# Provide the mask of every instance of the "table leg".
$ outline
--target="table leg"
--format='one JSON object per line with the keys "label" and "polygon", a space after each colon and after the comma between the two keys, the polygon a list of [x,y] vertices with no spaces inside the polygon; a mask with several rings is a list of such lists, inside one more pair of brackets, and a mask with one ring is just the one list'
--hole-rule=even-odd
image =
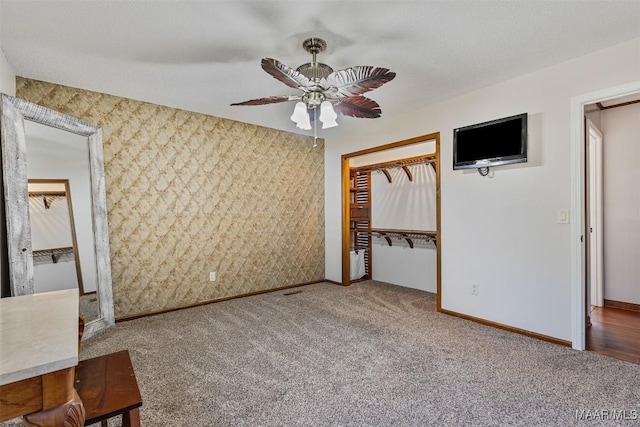
{"label": "table leg", "polygon": [[74,389],[73,399],[59,406],[46,410],[23,416],[23,421],[26,427],[84,427],[85,411],[81,401]]}
{"label": "table leg", "polygon": [[85,419],[85,409],[74,387],[75,368],[70,368],[48,374],[42,375],[42,410],[38,412],[33,413],[23,416],[23,420],[26,427],[83,427]]}

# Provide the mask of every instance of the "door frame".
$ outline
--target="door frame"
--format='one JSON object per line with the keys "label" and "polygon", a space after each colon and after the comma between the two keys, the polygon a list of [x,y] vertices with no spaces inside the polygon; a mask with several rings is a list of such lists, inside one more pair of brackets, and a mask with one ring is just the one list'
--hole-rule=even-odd
{"label": "door frame", "polygon": [[350,286],[350,239],[349,234],[350,212],[350,198],[349,159],[355,157],[396,148],[429,141],[435,141],[436,169],[436,240],[437,244],[436,263],[436,289],[437,311],[441,312],[441,249],[442,245],[441,238],[441,187],[440,183],[441,177],[440,170],[440,132],[433,133],[395,142],[350,153],[341,155],[342,199],[342,267],[341,284],[344,286]]}
{"label": "door frame", "polygon": [[585,142],[584,109],[586,105],[640,92],[640,80],[626,84],[576,96],[571,98],[570,132],[571,154],[570,160],[571,192],[571,210],[576,213],[571,228],[571,277],[572,299],[572,348],[585,351],[586,343],[586,259],[584,237],[586,233],[585,206]]}
{"label": "door frame", "polygon": [[603,135],[591,120],[586,119],[585,137],[587,154],[586,172],[588,193],[586,197],[588,204],[587,208],[586,241],[587,245],[585,249],[589,251],[587,258],[588,289],[587,298],[587,311],[592,304],[600,307],[604,306],[603,247],[603,174]]}

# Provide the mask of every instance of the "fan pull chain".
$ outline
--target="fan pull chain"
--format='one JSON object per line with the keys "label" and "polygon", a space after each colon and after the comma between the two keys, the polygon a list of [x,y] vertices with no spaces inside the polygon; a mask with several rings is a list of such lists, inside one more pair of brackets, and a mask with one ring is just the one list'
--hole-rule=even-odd
{"label": "fan pull chain", "polygon": [[317,117],[315,117],[316,109],[315,111],[315,107],[312,111],[313,111],[315,120],[314,121],[314,141],[313,148],[315,148],[318,146],[317,141],[318,137],[317,139]]}

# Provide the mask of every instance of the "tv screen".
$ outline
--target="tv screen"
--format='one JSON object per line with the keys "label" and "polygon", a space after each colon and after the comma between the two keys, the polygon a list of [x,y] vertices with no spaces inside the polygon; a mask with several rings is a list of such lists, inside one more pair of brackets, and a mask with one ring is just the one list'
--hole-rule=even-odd
{"label": "tv screen", "polygon": [[454,129],[453,142],[453,169],[482,168],[514,163],[527,162],[527,113],[517,115]]}

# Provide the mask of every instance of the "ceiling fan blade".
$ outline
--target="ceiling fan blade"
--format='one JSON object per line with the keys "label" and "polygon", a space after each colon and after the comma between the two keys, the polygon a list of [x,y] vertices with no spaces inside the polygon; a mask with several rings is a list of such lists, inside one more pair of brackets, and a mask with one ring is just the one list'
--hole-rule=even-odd
{"label": "ceiling fan blade", "polygon": [[290,87],[295,88],[300,88],[312,85],[312,81],[298,71],[287,66],[277,60],[270,58],[263,58],[261,63],[263,70],[278,80]]}
{"label": "ceiling fan blade", "polygon": [[342,115],[360,118],[377,118],[381,116],[381,107],[373,100],[363,96],[353,96],[349,97],[340,98],[340,102],[334,106],[334,110]]}
{"label": "ceiling fan blade", "polygon": [[300,100],[302,96],[292,96],[287,95],[283,96],[274,96],[262,98],[255,99],[237,103],[232,103],[231,106],[254,105],[262,105],[289,101],[296,100]]}
{"label": "ceiling fan blade", "polygon": [[360,95],[379,87],[396,77],[395,73],[386,68],[367,66],[356,66],[345,69],[335,71],[325,78],[329,84],[337,89],[336,96],[340,98]]}

